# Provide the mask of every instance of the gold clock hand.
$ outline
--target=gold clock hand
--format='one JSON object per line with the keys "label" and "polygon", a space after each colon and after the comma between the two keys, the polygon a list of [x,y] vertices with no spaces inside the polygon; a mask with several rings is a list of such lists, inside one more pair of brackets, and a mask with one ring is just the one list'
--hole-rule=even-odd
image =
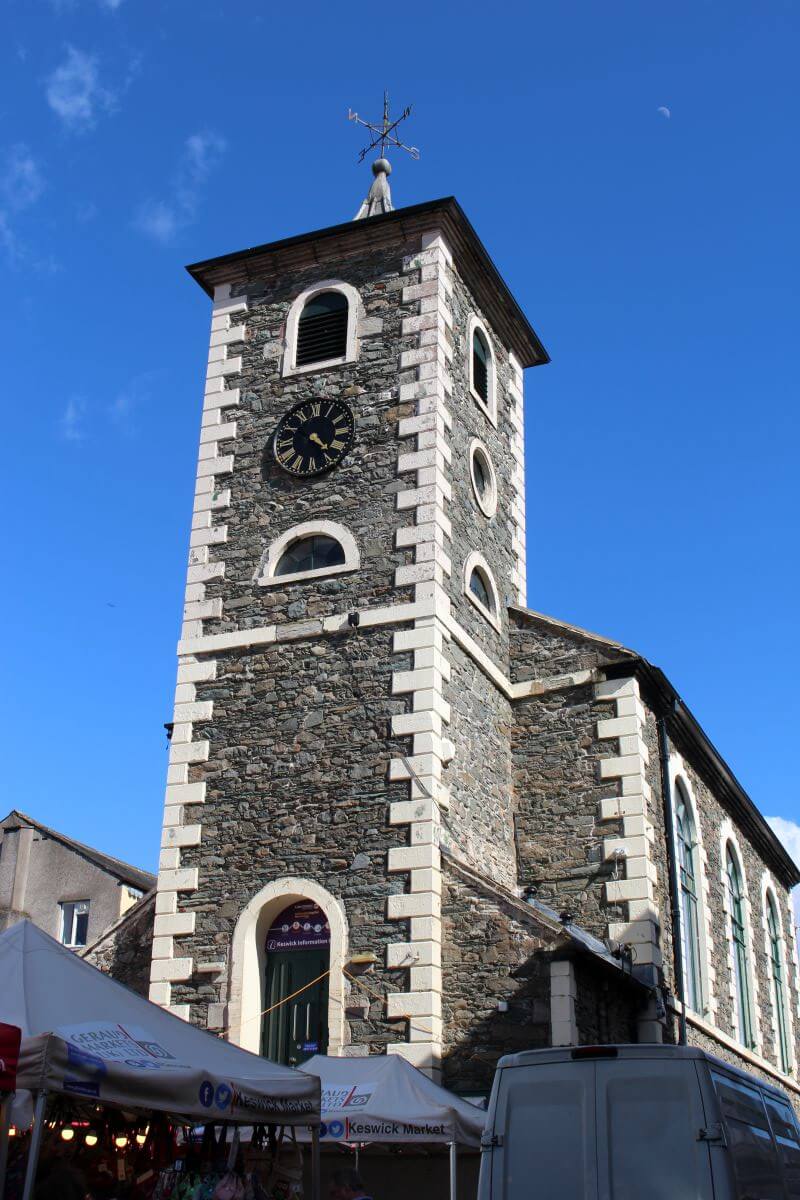
{"label": "gold clock hand", "polygon": [[309,436],[309,441],[315,442],[317,444],[324,450],[326,450],[329,448],[328,444],[323,442],[320,438],[316,432],[312,432]]}

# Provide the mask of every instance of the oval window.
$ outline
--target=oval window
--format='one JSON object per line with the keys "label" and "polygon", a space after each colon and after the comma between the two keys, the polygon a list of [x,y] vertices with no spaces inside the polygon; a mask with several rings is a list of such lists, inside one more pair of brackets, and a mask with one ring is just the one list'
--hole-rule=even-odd
{"label": "oval window", "polygon": [[494,515],[497,505],[497,487],[495,474],[492,462],[487,450],[479,440],[475,439],[471,444],[470,465],[473,490],[479,507],[486,517],[490,517]]}
{"label": "oval window", "polygon": [[282,576],[319,570],[336,566],[345,563],[345,553],[340,541],[325,535],[313,535],[298,540],[289,546],[280,559],[275,569],[275,576]]}

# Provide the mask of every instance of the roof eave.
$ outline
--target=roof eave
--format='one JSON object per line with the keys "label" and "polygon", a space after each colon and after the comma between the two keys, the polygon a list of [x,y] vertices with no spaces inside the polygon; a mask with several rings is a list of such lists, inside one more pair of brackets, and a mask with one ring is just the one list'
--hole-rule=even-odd
{"label": "roof eave", "polygon": [[521,309],[457,200],[450,196],[395,210],[358,221],[350,221],[187,265],[186,270],[208,295],[213,297],[215,285],[223,281],[220,276],[227,267],[245,267],[245,278],[257,278],[257,272],[250,276],[245,265],[252,261],[274,259],[304,245],[310,246],[338,238],[365,241],[393,226],[408,227],[408,235],[412,236],[422,218],[438,214],[463,246],[468,260],[474,255],[475,263],[466,263],[465,280],[473,287],[497,298],[491,314],[498,326],[498,333],[511,343],[509,347],[519,359],[522,367],[544,365],[550,361],[549,355]]}

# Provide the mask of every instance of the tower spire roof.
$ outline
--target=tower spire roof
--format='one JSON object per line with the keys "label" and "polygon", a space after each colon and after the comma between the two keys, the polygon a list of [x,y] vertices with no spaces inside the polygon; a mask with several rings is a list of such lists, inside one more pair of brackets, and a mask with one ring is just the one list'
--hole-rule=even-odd
{"label": "tower spire roof", "polygon": [[392,168],[386,156],[386,150],[389,145],[396,146],[406,151],[415,159],[419,159],[419,150],[415,147],[406,145],[400,141],[395,132],[400,123],[408,117],[412,111],[411,106],[407,106],[397,119],[392,120],[390,116],[389,98],[388,91],[384,91],[383,119],[380,125],[365,120],[352,110],[348,111],[348,119],[365,126],[373,135],[372,141],[360,152],[358,161],[362,162],[370,150],[380,145],[380,156],[372,165],[374,178],[366,198],[362,204],[354,219],[358,220],[391,212],[394,208],[388,178]]}

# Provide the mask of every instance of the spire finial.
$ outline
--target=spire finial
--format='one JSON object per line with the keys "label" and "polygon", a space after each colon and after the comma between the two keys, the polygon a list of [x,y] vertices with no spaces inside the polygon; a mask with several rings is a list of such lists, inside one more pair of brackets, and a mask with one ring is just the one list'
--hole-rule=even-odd
{"label": "spire finial", "polygon": [[388,180],[392,167],[385,155],[387,146],[392,145],[405,150],[415,159],[419,159],[419,151],[416,147],[404,145],[393,132],[409,116],[412,110],[411,106],[406,107],[398,118],[392,121],[390,116],[388,91],[384,91],[383,121],[380,126],[365,120],[352,110],[348,111],[348,119],[365,126],[374,135],[371,143],[360,152],[358,160],[361,163],[371,150],[380,144],[380,156],[372,165],[372,170],[375,177],[365,200],[355,217],[356,220],[392,211],[393,207]]}

